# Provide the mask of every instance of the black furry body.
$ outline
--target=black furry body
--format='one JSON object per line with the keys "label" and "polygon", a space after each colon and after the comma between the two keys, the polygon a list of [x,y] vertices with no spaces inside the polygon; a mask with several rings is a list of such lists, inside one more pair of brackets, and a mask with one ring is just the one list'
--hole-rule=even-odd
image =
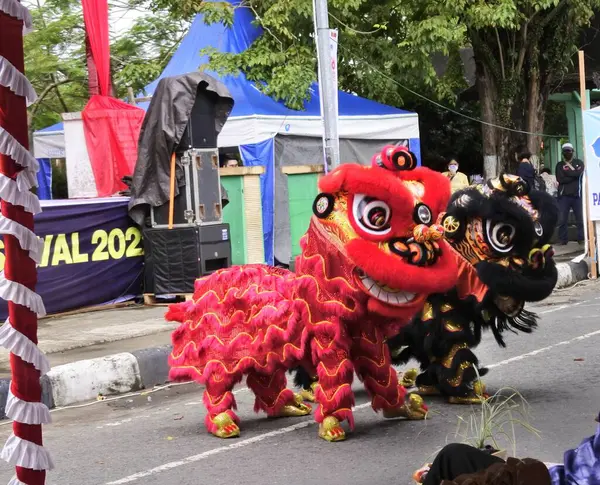
{"label": "black furry body", "polygon": [[400,334],[388,341],[394,365],[406,364],[412,358],[418,361],[422,372],[417,378],[416,387],[433,387],[445,396],[465,397],[473,393],[473,382],[487,373],[487,369],[479,366],[479,361],[473,351],[481,341],[483,331],[492,330],[500,346],[506,346],[501,334],[506,329],[523,331],[530,334],[537,325],[536,317],[533,313],[523,310],[514,318],[507,317],[499,311],[491,301],[491,294],[478,304],[473,296],[462,301],[454,291],[449,293],[433,295],[429,298],[424,312],[413,320]]}

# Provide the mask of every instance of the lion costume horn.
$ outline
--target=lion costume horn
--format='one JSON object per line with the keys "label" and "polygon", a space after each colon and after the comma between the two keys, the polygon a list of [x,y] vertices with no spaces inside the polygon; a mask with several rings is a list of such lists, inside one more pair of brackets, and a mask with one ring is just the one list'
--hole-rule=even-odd
{"label": "lion costume horn", "polygon": [[404,171],[413,170],[417,165],[417,159],[415,154],[408,150],[408,148],[404,146],[395,146],[391,145],[385,147],[380,153],[373,156],[372,161],[372,166],[386,169],[392,171]]}

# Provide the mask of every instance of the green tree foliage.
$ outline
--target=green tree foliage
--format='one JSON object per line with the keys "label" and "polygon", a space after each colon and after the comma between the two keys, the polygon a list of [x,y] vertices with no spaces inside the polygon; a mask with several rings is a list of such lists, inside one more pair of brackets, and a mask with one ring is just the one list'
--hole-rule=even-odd
{"label": "green tree foliage", "polygon": [[[330,20],[331,28],[339,28],[341,39],[339,57],[339,83],[344,89],[391,105],[401,106],[407,93],[394,82],[396,80],[410,87],[427,91],[442,99],[454,98],[453,88],[457,79],[438,79],[430,61],[431,54],[438,52],[448,54],[458,49],[464,42],[463,31],[455,26],[443,26],[431,21],[419,34],[427,38],[416,50],[408,38],[414,34],[406,18],[401,2],[388,0],[379,2],[364,0],[329,0]],[[312,12],[312,0],[278,0],[244,1],[233,8],[229,2],[204,2],[172,0],[153,0],[153,8],[170,10],[175,18],[190,18],[197,13],[205,14],[207,23],[220,20],[226,23],[232,22],[234,8],[242,8],[251,10],[265,33],[246,51],[238,55],[218,53],[215,49],[208,49],[211,68],[223,73],[234,73],[241,70],[252,80],[266,83],[261,87],[268,95],[283,101],[291,108],[300,109],[308,96],[310,84],[316,80],[316,58],[313,38],[314,26]],[[384,77],[375,70],[385,73]]]}
{"label": "green tree foliage", "polygon": [[[536,154],[541,140],[536,134],[543,131],[545,110],[550,91],[558,85],[561,77],[571,66],[580,34],[600,6],[600,0],[381,0],[328,0],[331,26],[340,29],[339,83],[342,88],[378,101],[399,106],[412,98],[401,85],[438,100],[453,101],[463,78],[452,70],[441,79],[437,76],[432,60],[434,54],[455,55],[460,47],[472,47],[477,68],[477,87],[481,108],[483,144],[487,175],[494,175],[500,167],[499,162],[508,163],[511,145],[526,144]],[[265,82],[262,88],[268,94],[287,103],[290,107],[299,108],[308,94],[307,88],[316,77],[311,0],[244,0],[237,8],[250,8],[265,32],[246,52],[238,55],[222,55],[212,49],[210,67],[225,72],[244,71],[250,79]],[[234,8],[227,2],[200,2],[193,0],[152,0],[152,8],[169,10],[174,18],[191,18],[194,13],[205,13],[208,22],[219,20],[231,22]],[[512,128],[513,132],[496,126]]]}
{"label": "green tree foliage", "polygon": [[[29,110],[31,132],[61,121],[61,113],[81,110],[88,100],[87,69],[85,46],[85,34],[82,10],[80,0],[31,0],[25,3],[32,13],[34,24],[34,31],[27,35],[24,41],[27,75],[37,92],[39,99]],[[111,57],[114,86],[118,97],[125,97],[129,85],[138,93],[161,72],[187,29],[188,23],[182,20],[174,20],[166,15],[155,15],[144,7],[144,2],[126,3],[115,0],[110,5],[111,9],[137,9],[139,16],[128,30],[111,35]]]}

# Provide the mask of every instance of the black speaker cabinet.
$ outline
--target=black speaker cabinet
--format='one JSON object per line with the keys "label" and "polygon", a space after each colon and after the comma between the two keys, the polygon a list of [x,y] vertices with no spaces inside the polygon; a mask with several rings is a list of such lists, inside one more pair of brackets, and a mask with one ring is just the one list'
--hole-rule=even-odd
{"label": "black speaker cabinet", "polygon": [[197,93],[195,102],[190,114],[186,128],[175,152],[181,153],[192,148],[217,148],[216,114],[216,109],[219,99],[218,95],[214,92],[206,91],[202,86]]}
{"label": "black speaker cabinet", "polygon": [[145,265],[144,284],[144,292],[156,295],[168,295],[193,293],[195,280],[202,276],[206,276],[220,269],[231,267],[231,246],[228,223],[208,226],[195,226],[169,229],[157,228],[144,228]]}

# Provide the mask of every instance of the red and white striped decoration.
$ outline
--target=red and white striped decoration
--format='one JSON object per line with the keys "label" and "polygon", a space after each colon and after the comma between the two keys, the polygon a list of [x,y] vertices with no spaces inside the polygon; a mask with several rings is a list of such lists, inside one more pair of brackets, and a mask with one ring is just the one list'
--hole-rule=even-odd
{"label": "red and white striped decoration", "polygon": [[0,297],[8,301],[9,317],[0,330],[0,344],[11,352],[10,358],[12,377],[5,413],[13,421],[13,432],[0,453],[0,457],[16,467],[16,475],[8,485],[45,485],[46,471],[53,468],[52,460],[42,441],[42,425],[51,422],[49,410],[41,401],[41,388],[40,377],[49,371],[49,362],[37,346],[37,318],[45,315],[43,301],[35,291],[37,280],[37,269],[44,243],[34,233],[33,216],[41,211],[39,200],[29,189],[37,185],[36,173],[40,166],[28,150],[28,127],[26,107],[35,101],[36,93],[24,74],[23,34],[31,28],[31,14],[18,0],[0,0],[0,197],[1,201],[0,234],[3,234],[6,258],[4,271],[0,272]]}

